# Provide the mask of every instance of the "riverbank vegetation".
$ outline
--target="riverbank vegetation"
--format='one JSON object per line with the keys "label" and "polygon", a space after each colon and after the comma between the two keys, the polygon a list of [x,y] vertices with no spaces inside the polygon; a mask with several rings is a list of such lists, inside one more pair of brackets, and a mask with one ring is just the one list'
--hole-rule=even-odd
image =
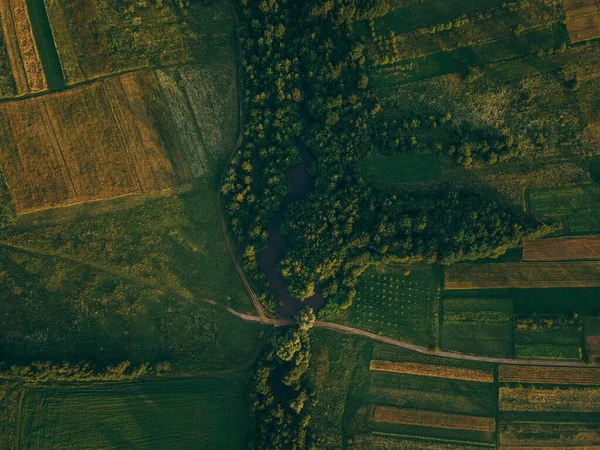
{"label": "riverbank vegetation", "polygon": [[[233,160],[221,190],[227,198],[231,227],[243,248],[247,270],[265,287],[255,256],[266,247],[267,223],[283,203],[289,190],[284,170],[298,163],[297,142],[304,144],[318,160],[313,171],[316,190],[305,200],[290,205],[282,229],[289,241],[280,269],[291,293],[301,299],[311,298],[318,283],[331,304],[348,306],[355,295],[358,276],[370,265],[393,262],[408,264],[420,262],[449,264],[456,261],[495,257],[528,239],[539,237],[548,232],[539,222],[502,202],[494,193],[443,186],[420,189],[387,190],[372,185],[362,178],[361,169],[363,162],[390,139],[382,131],[382,106],[376,93],[370,89],[366,50],[356,26],[387,14],[389,6],[384,0],[364,2],[342,0],[335,2],[320,2],[243,4],[241,32],[248,123],[246,127],[244,146]],[[489,152],[483,145],[468,143],[472,151]],[[500,138],[500,147],[507,147],[506,142]]]}

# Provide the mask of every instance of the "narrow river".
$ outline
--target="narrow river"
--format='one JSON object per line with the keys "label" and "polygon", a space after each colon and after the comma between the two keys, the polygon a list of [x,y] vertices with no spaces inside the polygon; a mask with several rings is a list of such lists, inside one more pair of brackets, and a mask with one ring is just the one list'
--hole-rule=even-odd
{"label": "narrow river", "polygon": [[308,305],[317,310],[325,304],[320,288],[316,286],[314,295],[303,302],[291,294],[288,290],[284,280],[279,273],[278,268],[280,262],[284,256],[288,245],[287,239],[280,233],[280,227],[284,219],[285,213],[291,203],[304,199],[314,188],[314,180],[308,171],[316,160],[301,142],[296,143],[302,162],[299,166],[289,169],[286,173],[291,189],[291,193],[279,212],[273,218],[268,227],[269,236],[267,249],[258,255],[258,263],[260,270],[264,273],[270,285],[269,292],[274,295],[277,302],[277,314],[286,317],[291,317],[304,305]]}

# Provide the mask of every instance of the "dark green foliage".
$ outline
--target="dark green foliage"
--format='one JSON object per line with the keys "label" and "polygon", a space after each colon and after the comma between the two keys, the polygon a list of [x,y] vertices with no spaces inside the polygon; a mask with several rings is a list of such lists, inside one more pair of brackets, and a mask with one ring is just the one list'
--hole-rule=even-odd
{"label": "dark green foliage", "polygon": [[3,232],[12,228],[16,222],[16,212],[10,191],[6,184],[5,175],[0,164],[0,236],[2,236]]}
{"label": "dark green foliage", "polygon": [[[541,231],[537,222],[505,207],[492,198],[469,190],[456,191],[443,187],[429,191],[393,193],[380,191],[366,184],[361,177],[361,165],[379,145],[386,147],[400,139],[395,136],[396,128],[391,125],[385,137],[377,117],[381,107],[375,94],[370,92],[363,46],[354,28],[357,21],[376,17],[388,11],[383,2],[358,2],[347,0],[334,2],[264,2],[257,6],[244,6],[244,23],[241,30],[246,78],[246,103],[249,109],[245,145],[234,159],[221,190],[227,198],[232,229],[245,249],[247,269],[260,281],[255,255],[266,245],[266,223],[282,205],[288,189],[283,170],[297,161],[295,141],[301,139],[317,159],[315,192],[306,200],[292,204],[282,228],[289,239],[289,249],[280,267],[292,294],[302,299],[310,297],[316,283],[322,283],[325,296],[337,295],[345,305],[355,294],[356,277],[370,264],[382,262],[412,262],[445,263],[498,255]],[[488,164],[508,157],[505,152],[514,152],[509,138],[461,128],[455,149],[448,145],[447,153],[465,166]]]}
{"label": "dark green foliage", "polygon": [[310,385],[306,372],[309,368],[310,356],[310,331],[316,318],[310,308],[306,308],[295,317],[299,326],[285,330],[277,330],[268,344],[264,358],[259,362],[250,387],[250,401],[252,417],[253,433],[249,448],[256,450],[296,450],[312,448],[312,438],[309,427],[311,418],[307,411],[308,405],[316,401],[314,389]]}
{"label": "dark green foliage", "polygon": [[282,272],[290,281],[290,289],[295,293],[301,292],[307,284],[318,282],[333,286],[327,293],[353,292],[357,277],[369,264],[390,262],[411,263],[420,262],[448,264],[459,260],[473,260],[502,254],[506,249],[519,245],[524,238],[541,232],[536,222],[520,213],[506,209],[502,205],[480,193],[469,190],[456,191],[447,186],[423,192],[404,192],[396,193],[382,192],[358,184],[321,195],[315,195],[309,200],[290,209],[286,228],[292,247],[282,265]]}

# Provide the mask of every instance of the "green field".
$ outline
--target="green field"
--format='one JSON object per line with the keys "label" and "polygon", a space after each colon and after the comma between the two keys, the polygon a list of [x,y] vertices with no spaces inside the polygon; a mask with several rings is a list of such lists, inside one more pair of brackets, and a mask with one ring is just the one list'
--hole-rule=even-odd
{"label": "green field", "polygon": [[44,2],[44,0],[26,0],[32,29],[44,71],[47,83],[49,89],[59,89],[65,86],[59,58],[55,45]]}
{"label": "green field", "polygon": [[370,386],[367,398],[369,402],[376,404],[428,410],[459,414],[482,416],[490,416],[494,414],[495,392],[492,384],[404,374],[374,371],[371,373]]}
{"label": "green field", "polygon": [[224,0],[210,3],[193,1],[190,7],[181,7],[175,2],[162,2],[155,4],[148,2],[129,2],[127,7],[120,7],[109,1],[87,2],[82,7],[81,2],[73,0],[49,0],[47,4],[48,14],[66,80],[69,84],[112,73],[144,67],[193,61],[216,62],[224,60],[235,51],[234,26],[231,6]]}
{"label": "green field", "polygon": [[441,347],[445,349],[468,353],[502,357],[511,357],[513,353],[512,333],[512,301],[504,299],[462,298],[451,298],[443,300],[443,309]]}
{"label": "green field", "polygon": [[440,297],[440,288],[437,269],[433,267],[411,267],[409,274],[405,275],[403,267],[390,265],[385,267],[384,272],[380,272],[375,269],[368,269],[360,278],[357,287],[357,295],[347,313],[343,323],[368,331],[382,335],[412,342],[420,345],[433,346],[437,345],[438,325],[438,312]]}
{"label": "green field", "polygon": [[582,186],[562,187],[543,189],[533,189],[527,192],[527,200],[528,210],[535,216],[541,219],[559,221],[562,225],[558,233],[571,235],[592,233],[600,231],[600,186],[594,185],[580,185]]}
{"label": "green field", "polygon": [[232,370],[242,367],[251,359],[257,347],[260,328],[257,324],[244,321],[218,307],[203,302],[202,298],[181,297],[92,267],[61,259],[0,250],[0,316],[12,318],[3,322],[3,333],[0,337],[0,344],[6,364],[28,364],[38,361],[50,361],[54,363],[87,361],[100,370],[127,360],[136,365],[169,361],[174,371]]}
{"label": "green field", "polygon": [[556,331],[552,330],[536,331],[519,331],[518,328],[514,334],[516,358],[556,359],[573,360],[578,360],[582,359],[581,338],[579,330],[567,331]]}
{"label": "green field", "polygon": [[363,166],[363,172],[365,177],[370,181],[383,184],[391,184],[405,182],[426,181],[438,179],[440,175],[440,160],[438,155],[430,154],[422,155],[405,155],[383,156],[377,156],[366,161]]}
{"label": "green field", "polygon": [[169,448],[196,449],[244,449],[246,442],[248,419],[243,382],[235,379],[202,378],[184,381],[160,381],[137,383],[74,385],[37,385],[26,388],[20,415],[19,448],[37,449],[98,448],[128,449],[135,448],[162,449]]}

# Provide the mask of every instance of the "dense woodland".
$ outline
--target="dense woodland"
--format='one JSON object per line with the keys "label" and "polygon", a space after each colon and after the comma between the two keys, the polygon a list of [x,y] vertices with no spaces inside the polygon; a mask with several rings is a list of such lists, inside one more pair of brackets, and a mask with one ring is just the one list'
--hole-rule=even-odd
{"label": "dense woodland", "polygon": [[310,430],[311,417],[307,412],[309,403],[317,402],[315,390],[311,385],[307,375],[311,356],[310,349],[310,336],[315,317],[311,308],[305,308],[296,315],[297,327],[275,331],[265,350],[265,354],[256,367],[249,393],[254,432],[249,446],[250,449],[294,450],[315,448]]}
{"label": "dense woodland", "polygon": [[[361,164],[375,152],[423,152],[421,147],[411,150],[410,127],[422,124],[386,121],[378,97],[370,91],[364,40],[355,31],[355,24],[384,15],[390,9],[385,0],[359,1],[353,0],[290,2],[279,0],[252,2],[242,0],[243,19],[238,29],[243,49],[244,92],[246,105],[246,123],[243,147],[233,159],[222,187],[233,232],[243,248],[246,268],[260,284],[266,283],[257,266],[256,255],[266,247],[268,221],[281,207],[289,190],[284,170],[299,163],[297,143],[303,143],[318,160],[314,170],[315,190],[306,200],[291,204],[282,229],[291,243],[280,268],[292,293],[302,299],[312,296],[316,284],[320,284],[330,304],[348,307],[351,303],[357,278],[369,265],[388,262],[448,263],[497,256],[526,239],[539,237],[548,231],[538,222],[507,206],[492,194],[454,189],[448,186],[422,190],[384,191],[367,183],[361,175]],[[435,146],[429,151],[444,151],[458,164],[466,166],[491,164],[518,155],[520,151],[508,136],[490,134],[486,131],[457,128],[456,144],[448,147]],[[452,117],[442,117],[440,123],[450,122]]]}

